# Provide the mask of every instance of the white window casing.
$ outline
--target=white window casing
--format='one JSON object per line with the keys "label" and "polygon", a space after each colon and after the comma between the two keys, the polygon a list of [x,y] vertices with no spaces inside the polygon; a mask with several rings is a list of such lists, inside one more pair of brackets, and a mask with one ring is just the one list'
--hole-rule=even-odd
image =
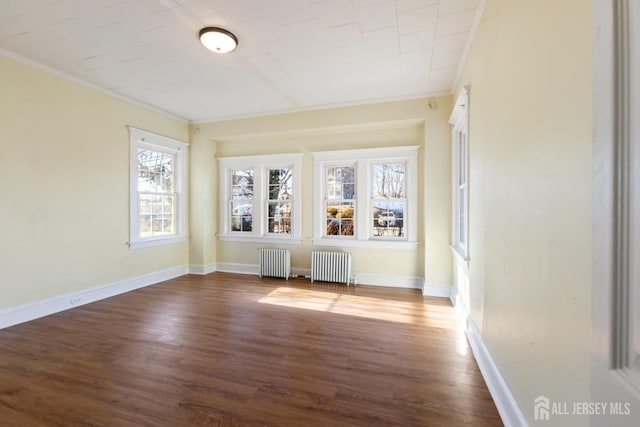
{"label": "white window casing", "polygon": [[469,260],[469,138],[468,120],[469,104],[469,87],[464,87],[456,100],[449,122],[452,126],[452,240],[451,247],[454,253],[466,261]]}
{"label": "white window casing", "polygon": [[[220,188],[219,235],[221,240],[232,241],[291,244],[302,244],[301,181],[302,153],[288,154],[224,157],[218,158],[220,169]],[[252,196],[243,198],[250,207],[232,207],[234,202],[241,199],[238,195],[234,198],[233,189],[234,185],[233,181],[234,171],[253,171]],[[277,170],[283,170],[292,171],[291,178],[293,182],[285,189],[286,198],[270,199],[270,190],[269,173]],[[270,229],[270,225],[280,221],[286,214],[289,219],[286,223],[286,227]],[[270,204],[278,207],[271,216],[269,208]],[[241,211],[234,213],[233,209],[245,211],[243,216]]]}
{"label": "white window casing", "polygon": [[[418,244],[417,238],[418,188],[417,170],[418,146],[403,146],[378,148],[316,152],[312,153],[314,161],[314,198],[313,241],[314,245],[322,246],[415,249]],[[401,165],[403,192],[404,198],[385,198],[375,197],[373,193],[375,177],[373,172],[376,165]],[[355,167],[355,193],[352,199],[346,199],[336,196],[329,171],[333,171],[337,168],[350,168]],[[329,235],[328,230],[331,222],[340,223],[344,221],[336,215],[328,215],[327,205],[332,206],[332,200],[336,205],[353,203],[353,234],[349,231],[342,235],[339,231],[334,235]],[[383,202],[388,206],[386,211],[378,208]],[[402,212],[402,216],[396,219],[393,211]]]}
{"label": "white window casing", "polygon": [[[129,244],[132,249],[187,241],[186,221],[187,213],[186,180],[187,168],[187,150],[188,144],[174,139],[133,127],[128,126],[130,138],[130,239]],[[154,172],[148,172],[161,180],[171,179],[170,189],[162,188],[168,186],[155,184],[150,175],[146,180],[142,177],[140,152],[156,158],[159,169]],[[163,162],[171,164],[170,171],[165,174]],[[156,211],[156,205],[160,205],[160,212]],[[144,205],[154,207],[140,208]],[[142,203],[143,198],[148,204]]]}

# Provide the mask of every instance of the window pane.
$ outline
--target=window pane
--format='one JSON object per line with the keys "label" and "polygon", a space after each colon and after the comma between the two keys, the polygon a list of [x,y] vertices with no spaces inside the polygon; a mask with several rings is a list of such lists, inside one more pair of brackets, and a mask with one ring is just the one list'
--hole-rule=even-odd
{"label": "window pane", "polygon": [[404,163],[391,163],[389,164],[374,164],[373,169],[373,182],[372,189],[374,198],[394,198],[396,199],[405,197],[405,167]]}
{"label": "window pane", "polygon": [[139,194],[139,228],[141,237],[147,237],[161,235],[172,234],[176,232],[175,223],[175,203],[176,199],[175,195]]}
{"label": "window pane", "polygon": [[253,187],[254,183],[254,171],[250,169],[248,170],[236,170],[232,171],[231,181],[232,185],[231,192],[231,197],[233,200],[242,199],[252,199],[253,197],[254,191]]}
{"label": "window pane", "polygon": [[355,166],[347,166],[345,167],[331,167],[327,168],[327,199],[339,200],[350,199],[354,199],[355,195]]}
{"label": "window pane", "polygon": [[291,216],[292,206],[291,202],[268,202],[268,233],[287,234],[291,234]]}
{"label": "window pane", "polygon": [[268,196],[269,200],[288,200],[291,198],[293,190],[293,169],[270,169],[268,173],[269,175],[269,181]]}
{"label": "window pane", "polygon": [[170,233],[174,233],[175,226],[174,221],[174,216],[170,214],[166,214],[168,215],[163,215],[163,220],[162,233],[168,234]]}
{"label": "window pane", "polygon": [[139,197],[139,214],[142,215],[150,215],[152,212],[152,204],[153,198],[157,197],[152,195],[146,194],[140,194]]}
{"label": "window pane", "polygon": [[459,190],[459,243],[464,244],[466,241],[466,219],[465,221],[466,213],[466,192],[464,188]]}
{"label": "window pane", "polygon": [[373,237],[405,237],[404,223],[406,207],[406,203],[404,200],[394,201],[379,201],[377,200],[373,202]]}
{"label": "window pane", "polygon": [[143,237],[147,236],[151,236],[151,220],[152,216],[153,215],[150,214],[146,215],[140,215],[139,218],[139,226],[140,236]]}
{"label": "window pane", "polygon": [[466,183],[466,155],[467,157],[466,150],[467,150],[466,143],[466,134],[460,132],[459,137],[459,184],[463,184]]}
{"label": "window pane", "polygon": [[252,232],[252,204],[248,203],[245,201],[232,201],[230,206],[231,210],[231,231],[248,232]]}
{"label": "window pane", "polygon": [[174,173],[175,155],[153,150],[138,148],[138,191],[161,193],[174,192]]}
{"label": "window pane", "polygon": [[372,237],[401,238],[406,237],[404,226],[406,210],[406,201],[405,197],[406,191],[405,183],[406,175],[406,168],[405,163],[379,163],[372,166],[371,184],[372,198],[371,204],[372,208],[370,214],[370,219],[372,226]]}
{"label": "window pane", "polygon": [[354,202],[339,202],[337,203],[327,203],[327,207],[326,211],[327,215],[326,220],[327,224],[326,233],[327,236],[335,235],[350,236],[354,236]]}

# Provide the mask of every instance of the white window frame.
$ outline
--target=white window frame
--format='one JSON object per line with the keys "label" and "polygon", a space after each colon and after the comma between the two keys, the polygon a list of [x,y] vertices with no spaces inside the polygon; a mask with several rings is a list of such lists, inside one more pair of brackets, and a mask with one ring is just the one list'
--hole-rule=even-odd
{"label": "white window frame", "polygon": [[[453,251],[465,261],[469,261],[469,146],[468,115],[469,91],[468,87],[463,87],[455,103],[449,122],[452,126],[452,240],[451,247]],[[461,206],[460,192],[464,193],[462,199],[465,205]],[[465,228],[461,231],[461,224]]]}
{"label": "white window frame", "polygon": [[[418,146],[393,147],[316,152],[312,153],[314,161],[314,207],[313,244],[319,246],[350,247],[414,249],[418,246],[417,234],[418,218]],[[373,236],[373,227],[370,215],[373,203],[372,192],[372,168],[375,163],[405,163],[405,178],[406,208],[404,222],[405,236],[401,238],[386,238]],[[354,212],[355,227],[353,236],[326,236],[326,210],[325,205],[327,182],[326,177],[328,167],[353,165],[356,167],[356,188]]]}
{"label": "white window frame", "polygon": [[[301,207],[302,187],[301,183],[302,153],[293,153],[291,154],[283,154],[248,156],[222,157],[218,158],[220,173],[220,178],[219,239],[226,241],[235,241],[265,243],[302,244],[302,216]],[[269,233],[268,228],[268,170],[273,169],[286,169],[287,167],[293,170],[292,220],[291,227],[291,234]],[[252,207],[252,231],[248,232],[232,231],[230,210],[228,208],[231,197],[231,172],[240,169],[252,169],[254,173],[254,193]]]}
{"label": "white window frame", "polygon": [[[144,130],[128,126],[130,141],[130,236],[129,247],[134,249],[187,241],[186,219],[187,215],[187,199],[186,194],[187,172],[187,148],[189,144]],[[139,221],[138,182],[138,148],[148,149],[175,155],[176,161],[174,176],[174,189],[176,197],[175,220],[175,233],[169,235],[153,236],[144,237],[140,236]]]}

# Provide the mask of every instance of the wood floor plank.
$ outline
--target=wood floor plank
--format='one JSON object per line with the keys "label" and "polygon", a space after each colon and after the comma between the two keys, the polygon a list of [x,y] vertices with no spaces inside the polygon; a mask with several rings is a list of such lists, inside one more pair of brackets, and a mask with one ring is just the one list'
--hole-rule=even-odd
{"label": "wood floor plank", "polygon": [[0,418],[2,425],[15,426],[125,425],[158,426],[205,425],[221,426],[496,426],[503,425],[448,300],[439,298],[424,298],[418,290],[309,283],[303,280],[286,281],[215,272],[205,276],[189,275],[26,323],[0,330]]}

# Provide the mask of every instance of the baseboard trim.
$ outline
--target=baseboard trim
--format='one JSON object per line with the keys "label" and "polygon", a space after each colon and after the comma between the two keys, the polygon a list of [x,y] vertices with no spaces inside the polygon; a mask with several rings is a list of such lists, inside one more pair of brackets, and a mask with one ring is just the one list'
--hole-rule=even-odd
{"label": "baseboard trim", "polygon": [[[422,289],[424,280],[420,277],[388,275],[361,273],[354,273],[353,276],[357,285],[363,285],[410,288]],[[231,273],[255,275],[259,275],[259,266],[252,264],[230,263],[218,263],[215,267],[215,271]],[[304,277],[309,277],[311,273],[310,269],[300,268],[292,268],[292,274]]]}
{"label": "baseboard trim", "polygon": [[507,426],[527,426],[528,424],[513,395],[507,385],[499,369],[495,363],[488,349],[484,343],[480,332],[473,320],[468,317],[467,324],[466,335],[470,344],[473,354],[504,424]]}
{"label": "baseboard trim", "polygon": [[449,284],[435,283],[425,283],[422,289],[423,296],[438,297],[451,298],[453,286]]}
{"label": "baseboard trim", "polygon": [[424,281],[423,278],[410,276],[386,275],[381,274],[359,273],[354,273],[355,283],[359,285],[367,285],[376,286],[393,287],[419,289],[422,289]]}
{"label": "baseboard trim", "polygon": [[259,275],[259,266],[252,264],[230,263],[216,263],[216,271],[221,272],[242,274],[255,275]]}
{"label": "baseboard trim", "polygon": [[467,329],[467,321],[469,317],[469,313],[467,308],[463,304],[456,285],[452,285],[450,297],[449,297],[452,304],[454,308],[454,311],[458,320],[465,330]]}
{"label": "baseboard trim", "polygon": [[199,265],[192,264],[190,265],[189,266],[189,273],[192,274],[201,275],[205,275],[218,271],[217,269],[217,265],[215,264]]}
{"label": "baseboard trim", "polygon": [[117,281],[112,283],[78,291],[64,294],[54,297],[6,309],[0,310],[0,329],[5,328],[86,304],[151,285],[187,274],[190,269],[186,266],[180,266]]}

